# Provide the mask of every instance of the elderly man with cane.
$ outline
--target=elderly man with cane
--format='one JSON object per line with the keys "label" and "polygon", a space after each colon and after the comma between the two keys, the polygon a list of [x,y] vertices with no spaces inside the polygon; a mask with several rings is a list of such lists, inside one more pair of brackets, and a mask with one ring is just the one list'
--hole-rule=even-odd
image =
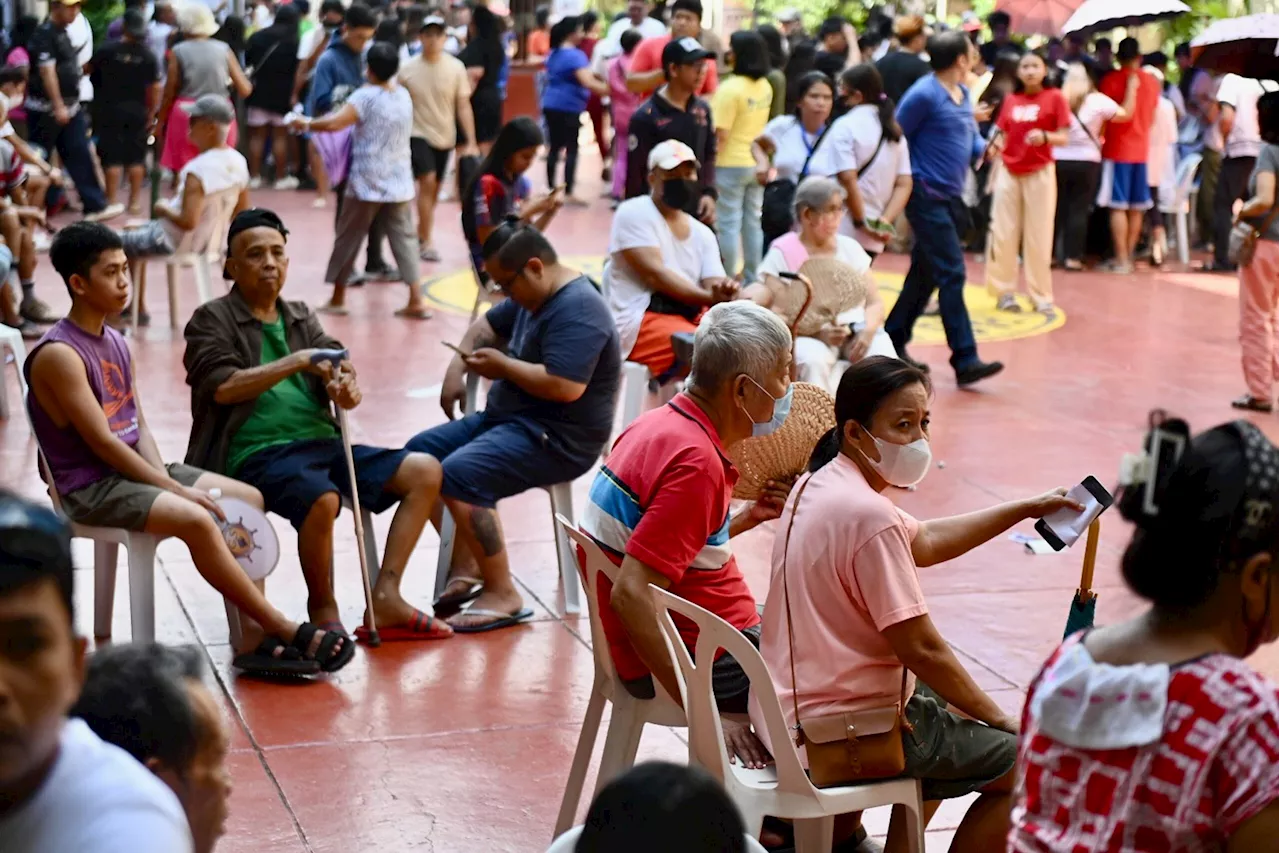
{"label": "elderly man with cane", "polygon": [[[350,444],[345,414],[362,400],[355,371],[340,343],[326,333],[308,305],[279,298],[288,274],[287,230],[275,212],[252,208],[236,215],[229,229],[225,276],[234,282],[231,292],[200,307],[187,325],[184,362],[192,392],[193,427],[187,459],[257,486],[264,496],[266,509],[287,518],[298,532],[300,562],[309,591],[308,610],[313,621],[329,630],[342,630],[332,584],[333,528],[344,497],[378,513],[398,503],[376,584],[369,591],[367,576],[365,625],[355,631],[356,640],[432,640],[452,635],[451,628],[402,599],[399,582],[440,490],[440,468],[427,454]],[[338,421],[330,414],[330,402],[339,407]],[[357,535],[364,536],[357,511]]]}

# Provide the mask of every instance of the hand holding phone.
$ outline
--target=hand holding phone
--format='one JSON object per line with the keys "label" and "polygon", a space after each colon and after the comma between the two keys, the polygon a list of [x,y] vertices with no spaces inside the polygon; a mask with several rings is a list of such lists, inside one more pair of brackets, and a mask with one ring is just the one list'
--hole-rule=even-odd
{"label": "hand holding phone", "polygon": [[1035,529],[1056,552],[1073,545],[1095,519],[1113,503],[1113,497],[1094,476],[1089,476],[1067,493],[1067,497],[1082,505],[1083,510],[1062,509],[1045,516],[1036,523]]}
{"label": "hand holding phone", "polygon": [[442,345],[446,347],[465,359],[469,357],[472,354],[462,349],[458,346],[446,341],[441,341]]}

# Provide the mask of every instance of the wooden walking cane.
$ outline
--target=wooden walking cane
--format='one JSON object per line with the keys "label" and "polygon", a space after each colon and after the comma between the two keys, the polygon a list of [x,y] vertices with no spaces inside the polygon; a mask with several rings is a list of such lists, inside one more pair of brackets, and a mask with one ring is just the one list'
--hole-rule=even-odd
{"label": "wooden walking cane", "polygon": [[1100,519],[1095,519],[1088,528],[1086,546],[1081,575],[1080,585],[1074,594],[1064,634],[1065,637],[1093,626],[1096,608],[1097,596],[1092,589],[1100,529]]}

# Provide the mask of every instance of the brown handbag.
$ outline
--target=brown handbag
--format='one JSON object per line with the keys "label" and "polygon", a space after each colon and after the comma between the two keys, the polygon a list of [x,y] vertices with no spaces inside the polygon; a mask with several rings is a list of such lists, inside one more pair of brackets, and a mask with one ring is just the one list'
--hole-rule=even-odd
{"label": "brown handbag", "polygon": [[793,622],[789,599],[786,564],[791,534],[801,497],[812,475],[799,487],[784,541],[782,575],[788,624],[789,659],[792,679],[792,702],[796,723],[793,728],[795,747],[805,746],[809,765],[809,777],[816,787],[827,787],[901,775],[906,769],[901,730],[911,728],[904,715],[906,702],[907,670],[904,666],[900,699],[896,705],[801,718],[798,707]]}

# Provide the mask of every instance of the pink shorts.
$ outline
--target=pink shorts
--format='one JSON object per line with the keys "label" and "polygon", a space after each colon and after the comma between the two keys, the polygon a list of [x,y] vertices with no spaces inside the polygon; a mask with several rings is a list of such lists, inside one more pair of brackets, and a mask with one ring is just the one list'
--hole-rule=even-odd
{"label": "pink shorts", "polygon": [[250,128],[273,127],[284,127],[284,115],[276,113],[256,107],[248,107],[246,114],[246,123]]}

